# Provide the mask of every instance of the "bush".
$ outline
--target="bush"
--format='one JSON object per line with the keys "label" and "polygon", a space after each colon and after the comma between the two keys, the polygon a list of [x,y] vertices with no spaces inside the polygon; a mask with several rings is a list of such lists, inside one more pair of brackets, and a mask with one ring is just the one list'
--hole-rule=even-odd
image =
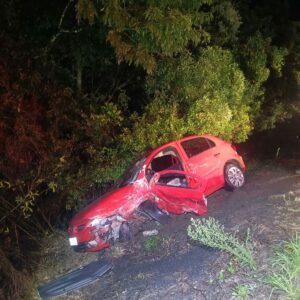
{"label": "bush", "polygon": [[124,142],[130,145],[130,148],[136,151],[141,151],[148,147],[152,148],[187,134],[197,134],[210,133],[225,139],[237,142],[245,141],[252,128],[249,115],[250,105],[245,93],[247,82],[243,74],[236,63],[230,51],[215,47],[211,47],[202,50],[201,55],[193,55],[187,51],[178,57],[166,59],[158,64],[155,73],[147,78],[147,93],[152,101],[147,105],[143,114],[134,121],[133,129],[126,133]]}
{"label": "bush", "polygon": [[247,266],[253,270],[257,269],[256,268],[256,263],[253,257],[252,252],[252,246],[249,242],[248,235],[245,242],[240,242],[234,234],[224,232],[224,226],[220,225],[218,221],[213,218],[209,218],[207,219],[203,218],[195,219],[191,218],[191,224],[188,228],[188,234],[192,239],[197,241],[204,245],[209,247],[218,249],[227,253],[231,255],[239,261],[242,265]]}

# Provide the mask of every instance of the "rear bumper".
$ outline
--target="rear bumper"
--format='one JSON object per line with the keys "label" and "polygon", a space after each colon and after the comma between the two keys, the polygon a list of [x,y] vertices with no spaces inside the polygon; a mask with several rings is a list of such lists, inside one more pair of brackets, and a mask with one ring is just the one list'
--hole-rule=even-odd
{"label": "rear bumper", "polygon": [[246,170],[246,166],[244,162],[242,157],[240,155],[239,157],[239,161],[243,172],[247,171]]}
{"label": "rear bumper", "polygon": [[241,169],[242,169],[242,170],[244,174],[246,170],[246,166],[242,157],[243,156],[241,156],[236,152],[234,157],[233,160],[234,161],[236,161]]}

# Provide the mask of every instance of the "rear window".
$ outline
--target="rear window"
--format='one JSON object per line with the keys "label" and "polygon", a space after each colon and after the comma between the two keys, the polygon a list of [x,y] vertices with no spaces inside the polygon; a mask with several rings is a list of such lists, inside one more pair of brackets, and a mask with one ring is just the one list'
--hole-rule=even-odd
{"label": "rear window", "polygon": [[210,146],[210,148],[212,148],[216,146],[215,142],[211,141],[213,140],[207,139],[206,139]]}
{"label": "rear window", "polygon": [[205,138],[199,137],[200,138],[196,138],[181,142],[181,144],[187,156],[190,158],[201,153],[210,148],[210,146]]}

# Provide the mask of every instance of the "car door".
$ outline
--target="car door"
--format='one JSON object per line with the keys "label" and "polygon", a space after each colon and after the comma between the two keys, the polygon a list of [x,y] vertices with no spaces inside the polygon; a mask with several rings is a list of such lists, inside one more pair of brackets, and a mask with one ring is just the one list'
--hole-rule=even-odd
{"label": "car door", "polygon": [[207,185],[206,189],[205,194],[208,195],[220,188],[223,184],[220,174],[222,174],[222,163],[220,157],[220,152],[218,148],[213,141],[207,139],[203,137],[196,137],[182,141],[179,143],[187,163],[188,168],[191,173],[201,177],[205,177],[207,180]]}
{"label": "car door", "polygon": [[172,213],[179,214],[185,212],[194,212],[200,215],[207,212],[206,199],[203,192],[204,192],[206,185],[206,180],[194,175],[178,170],[166,170],[164,171],[155,173],[150,182],[150,190],[156,203],[160,208]]}

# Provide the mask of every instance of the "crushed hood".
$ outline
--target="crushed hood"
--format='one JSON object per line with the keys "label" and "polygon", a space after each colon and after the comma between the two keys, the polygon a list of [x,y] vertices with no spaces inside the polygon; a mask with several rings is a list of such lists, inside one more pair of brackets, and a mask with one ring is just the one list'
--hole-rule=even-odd
{"label": "crushed hood", "polygon": [[70,225],[77,225],[83,222],[83,220],[88,220],[93,219],[96,217],[108,217],[115,214],[119,212],[120,208],[125,205],[129,200],[130,202],[135,189],[134,184],[132,184],[127,186],[121,187],[115,190],[105,194],[98,199],[94,201],[82,210],[82,211],[75,215],[71,221]]}

